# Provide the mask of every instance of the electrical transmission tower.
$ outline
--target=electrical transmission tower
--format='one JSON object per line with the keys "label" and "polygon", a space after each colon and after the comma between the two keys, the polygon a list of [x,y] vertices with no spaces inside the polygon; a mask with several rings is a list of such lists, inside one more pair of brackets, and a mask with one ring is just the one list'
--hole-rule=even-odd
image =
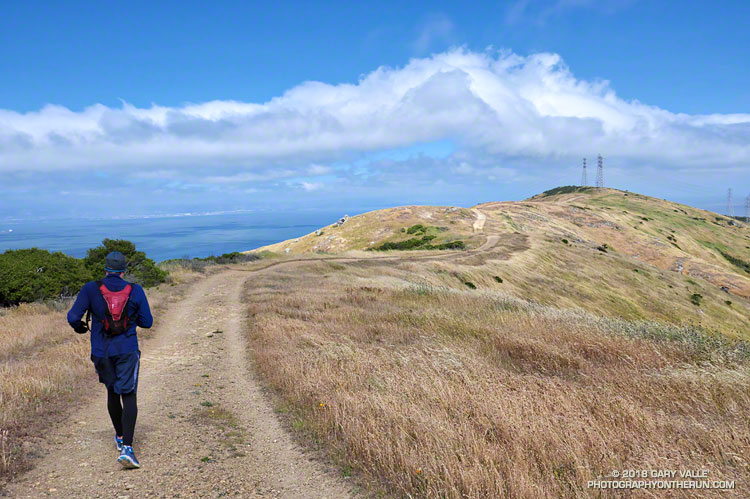
{"label": "electrical transmission tower", "polygon": [[730,188],[728,189],[727,208],[727,216],[731,218],[735,217],[734,216],[734,213],[732,197],[732,189]]}
{"label": "electrical transmission tower", "polygon": [[604,188],[604,183],[603,162],[603,158],[599,153],[597,160],[597,170],[596,187],[600,188]]}
{"label": "electrical transmission tower", "polygon": [[746,198],[745,207],[745,222],[750,222],[750,196],[749,194]]}
{"label": "electrical transmission tower", "polygon": [[587,180],[587,171],[586,158],[583,158],[583,167],[581,185],[585,187],[588,185]]}

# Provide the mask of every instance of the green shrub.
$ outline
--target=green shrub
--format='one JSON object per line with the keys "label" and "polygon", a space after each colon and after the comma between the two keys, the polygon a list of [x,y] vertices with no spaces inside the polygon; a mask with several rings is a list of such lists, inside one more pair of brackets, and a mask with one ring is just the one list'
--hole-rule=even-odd
{"label": "green shrub", "polygon": [[476,289],[476,285],[474,283],[467,281],[463,283],[471,289]]}
{"label": "green shrub", "polygon": [[424,233],[427,229],[424,225],[420,224],[415,224],[407,229],[407,234],[417,234]]}
{"label": "green shrub", "polygon": [[497,276],[493,276],[494,280],[499,283],[503,283],[503,279],[501,277]]}
{"label": "green shrub", "polygon": [[424,249],[436,249],[440,250],[453,249],[459,249],[461,250],[466,249],[465,243],[460,240],[455,240],[457,241],[452,241],[444,243],[437,245],[426,245]]}
{"label": "green shrub", "polygon": [[693,293],[690,297],[690,302],[699,307],[703,298],[702,294],[697,293]]}
{"label": "green shrub", "polygon": [[229,253],[226,253],[219,256],[212,256],[201,258],[196,257],[191,260],[220,264],[241,263],[261,259],[258,255],[250,253],[233,252]]}
{"label": "green shrub", "polygon": [[750,263],[721,250],[719,250],[720,254],[728,261],[737,267],[743,270],[748,273],[750,273]]}
{"label": "green shrub", "polygon": [[396,250],[402,250],[415,249],[422,245],[423,241],[417,238],[411,238],[405,241],[393,242],[386,242],[379,246],[373,249],[377,251]]}
{"label": "green shrub", "polygon": [[562,242],[567,245],[568,243],[569,245],[569,241],[568,240],[564,238],[563,240],[562,238]]}
{"label": "green shrub", "polygon": [[435,245],[428,243],[434,238],[431,236],[426,236],[422,238],[411,238],[404,241],[392,242],[388,242],[376,247],[370,249],[374,251],[401,250],[413,250],[417,249],[430,250],[465,249],[465,244],[462,240],[452,241]]}
{"label": "green shrub", "polygon": [[[170,267],[174,266],[178,266],[191,271],[201,273],[205,272],[206,268],[211,265],[240,263],[258,260],[262,258],[259,254],[251,253],[232,252],[223,254],[219,256],[211,256],[202,258],[196,257],[192,258],[186,257],[179,259],[173,259],[162,261],[157,266],[163,270],[169,271]],[[274,255],[270,252],[262,252],[269,255]]]}
{"label": "green shrub", "polygon": [[105,257],[109,253],[115,251],[121,252],[126,256],[128,263],[127,280],[140,284],[145,287],[155,286],[165,281],[168,273],[157,267],[153,260],[147,258],[144,252],[136,250],[135,244],[126,240],[120,240],[104,239],[101,246],[89,249],[83,261],[90,274],[90,279],[99,279],[104,276]]}
{"label": "green shrub", "polygon": [[555,195],[572,193],[593,191],[594,187],[571,186],[561,186],[543,192],[542,195],[544,197]]}
{"label": "green shrub", "polygon": [[0,303],[7,305],[58,298],[62,296],[71,296],[77,293],[82,285],[90,279],[90,274],[82,261],[59,252],[52,253],[46,250],[35,248],[30,249],[8,250],[0,255]]}

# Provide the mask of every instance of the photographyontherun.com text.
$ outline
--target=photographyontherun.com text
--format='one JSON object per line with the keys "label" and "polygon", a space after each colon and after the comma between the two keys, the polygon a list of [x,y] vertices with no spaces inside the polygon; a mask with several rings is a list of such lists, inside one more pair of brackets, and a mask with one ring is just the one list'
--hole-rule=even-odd
{"label": "photographyontherun.com text", "polygon": [[648,470],[624,469],[622,470],[614,470],[606,479],[592,480],[587,481],[587,488],[600,489],[723,489],[735,489],[735,480],[727,480],[709,479],[710,472],[704,469],[700,470],[666,470],[660,469]]}

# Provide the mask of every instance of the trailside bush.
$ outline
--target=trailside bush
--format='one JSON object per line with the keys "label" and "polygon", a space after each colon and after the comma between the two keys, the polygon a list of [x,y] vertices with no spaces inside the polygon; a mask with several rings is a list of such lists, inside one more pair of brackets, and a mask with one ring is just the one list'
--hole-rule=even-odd
{"label": "trailside bush", "polygon": [[0,255],[0,304],[5,306],[34,301],[58,298],[62,296],[71,296],[78,292],[82,285],[90,279],[90,274],[83,261],[59,252],[52,253],[44,249],[32,248],[30,249],[8,250]]}
{"label": "trailside bush", "polygon": [[159,267],[163,269],[168,268],[172,265],[177,265],[195,272],[205,272],[207,266],[211,265],[243,263],[258,260],[262,257],[254,253],[231,252],[223,254],[219,256],[211,256],[202,258],[198,257],[166,260],[159,263]]}
{"label": "trailside bush", "polygon": [[203,258],[192,258],[195,260],[211,262],[218,264],[243,263],[260,259],[258,255],[250,253],[232,252],[230,253],[226,253],[219,256],[211,256]]}
{"label": "trailside bush", "polygon": [[376,251],[399,250],[413,250],[417,249],[424,250],[436,250],[459,249],[465,249],[465,243],[460,240],[452,241],[435,245],[429,243],[433,237],[431,236],[426,236],[422,238],[411,238],[405,241],[393,242],[388,242],[370,249]]}
{"label": "trailside bush", "polygon": [[89,249],[83,261],[90,274],[90,279],[99,279],[104,277],[105,258],[108,253],[116,251],[123,253],[128,261],[128,268],[126,279],[131,282],[137,283],[145,287],[151,287],[160,284],[166,280],[168,273],[158,268],[153,260],[147,258],[144,252],[136,250],[135,244],[126,240],[120,240],[104,239],[101,246]]}
{"label": "trailside bush", "polygon": [[405,241],[393,242],[387,242],[373,249],[378,251],[395,250],[404,250],[415,249],[423,245],[424,243],[421,239],[417,238],[411,238]]}

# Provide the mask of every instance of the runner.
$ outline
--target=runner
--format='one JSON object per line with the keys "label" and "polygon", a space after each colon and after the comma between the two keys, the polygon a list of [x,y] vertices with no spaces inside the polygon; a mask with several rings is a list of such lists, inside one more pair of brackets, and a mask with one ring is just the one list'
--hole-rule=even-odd
{"label": "runner", "polygon": [[[108,393],[107,407],[115,430],[115,443],[120,454],[117,460],[126,468],[139,468],[140,464],[136,458],[132,447],[137,413],[136,395],[140,355],[137,338],[136,327],[151,328],[153,320],[146,296],[141,286],[127,282],[122,278],[127,269],[127,260],[121,252],[113,252],[106,255],[105,266],[106,275],[102,280],[88,282],[83,286],[67,316],[68,322],[77,333],[84,334],[89,331],[88,323],[89,313],[93,318],[91,329],[91,359],[101,382],[106,386]],[[87,322],[82,321],[83,314],[87,312]]]}

